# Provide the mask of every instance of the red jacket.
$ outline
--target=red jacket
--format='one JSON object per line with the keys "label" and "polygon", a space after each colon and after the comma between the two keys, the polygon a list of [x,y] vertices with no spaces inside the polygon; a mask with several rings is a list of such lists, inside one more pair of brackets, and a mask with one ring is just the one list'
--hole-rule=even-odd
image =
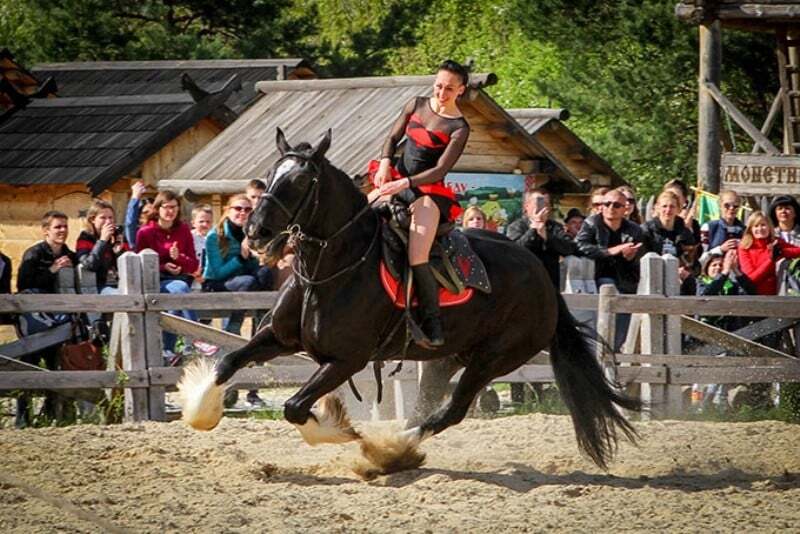
{"label": "red jacket", "polygon": [[[136,248],[137,252],[150,248],[159,254],[159,267],[161,272],[166,272],[164,265],[171,262],[181,267],[181,274],[190,275],[198,270],[198,263],[194,247],[194,241],[189,227],[185,222],[181,222],[168,231],[161,228],[156,221],[150,221],[139,229],[136,235]],[[176,241],[180,256],[175,260],[171,259],[169,250]]]}
{"label": "red jacket", "polygon": [[[753,243],[750,248],[744,248],[740,245],[738,249],[739,262],[741,270],[756,286],[758,295],[776,295],[778,287],[776,272],[776,263],[773,259],[772,251],[767,248],[768,239],[754,239]],[[800,257],[800,247],[793,246],[778,238],[775,246],[779,247],[783,258],[793,258]]]}

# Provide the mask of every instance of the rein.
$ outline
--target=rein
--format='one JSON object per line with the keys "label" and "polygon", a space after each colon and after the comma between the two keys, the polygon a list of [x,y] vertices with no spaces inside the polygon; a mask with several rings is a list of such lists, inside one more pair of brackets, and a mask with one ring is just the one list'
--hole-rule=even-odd
{"label": "rein", "polygon": [[[289,235],[290,242],[302,243],[307,242],[318,246],[320,250],[314,269],[310,277],[300,271],[296,266],[296,262],[292,262],[293,273],[304,283],[312,286],[325,284],[358,267],[367,259],[379,237],[381,225],[377,223],[375,232],[368,248],[356,261],[331,275],[322,279],[316,279],[323,255],[329,243],[341,235],[351,227],[365,214],[371,210],[372,205],[379,197],[368,203],[353,217],[331,235],[325,238],[315,237],[303,231],[299,223],[294,222],[299,214],[304,210],[313,193],[314,203],[311,214],[305,225],[311,224],[318,211],[319,203],[319,175],[321,174],[319,166],[305,156],[295,153],[287,153],[276,165],[288,157],[298,158],[315,166],[316,175],[311,181],[297,210],[293,213],[269,190],[261,195],[266,200],[274,202],[288,218],[287,228],[283,233]],[[302,262],[301,249],[298,245],[296,254],[298,261]]]}

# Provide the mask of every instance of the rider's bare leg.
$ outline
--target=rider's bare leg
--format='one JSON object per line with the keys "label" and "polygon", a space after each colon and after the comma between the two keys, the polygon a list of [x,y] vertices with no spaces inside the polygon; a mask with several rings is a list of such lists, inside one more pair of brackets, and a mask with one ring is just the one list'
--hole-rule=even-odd
{"label": "rider's bare leg", "polygon": [[431,247],[435,238],[437,228],[440,216],[438,207],[429,195],[417,199],[411,204],[410,208],[412,216],[409,231],[409,261],[411,266],[419,265],[428,262]]}

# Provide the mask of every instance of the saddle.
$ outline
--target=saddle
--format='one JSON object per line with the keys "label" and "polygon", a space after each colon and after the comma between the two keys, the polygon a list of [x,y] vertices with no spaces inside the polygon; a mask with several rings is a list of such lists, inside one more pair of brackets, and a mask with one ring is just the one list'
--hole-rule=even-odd
{"label": "saddle", "polygon": [[[491,286],[486,269],[482,261],[472,248],[466,236],[461,231],[454,231],[454,223],[446,222],[439,225],[430,255],[429,266],[440,286],[440,306],[453,306],[466,303],[472,297],[474,289],[491,294]],[[400,202],[377,208],[384,221],[382,232],[382,261],[380,267],[381,282],[397,307],[406,308],[406,289],[408,278],[408,266],[407,251],[410,216],[406,205]]]}

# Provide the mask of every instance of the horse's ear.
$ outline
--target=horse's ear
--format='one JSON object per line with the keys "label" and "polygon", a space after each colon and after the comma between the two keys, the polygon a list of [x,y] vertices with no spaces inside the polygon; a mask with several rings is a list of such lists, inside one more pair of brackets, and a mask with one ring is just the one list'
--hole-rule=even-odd
{"label": "horse's ear", "polygon": [[291,151],[291,147],[287,141],[284,134],[282,130],[278,126],[276,137],[276,144],[281,156],[285,155],[287,152]]}
{"label": "horse's ear", "polygon": [[314,152],[314,158],[321,159],[325,155],[330,146],[331,142],[331,136],[332,134],[331,129],[328,129],[317,147]]}

